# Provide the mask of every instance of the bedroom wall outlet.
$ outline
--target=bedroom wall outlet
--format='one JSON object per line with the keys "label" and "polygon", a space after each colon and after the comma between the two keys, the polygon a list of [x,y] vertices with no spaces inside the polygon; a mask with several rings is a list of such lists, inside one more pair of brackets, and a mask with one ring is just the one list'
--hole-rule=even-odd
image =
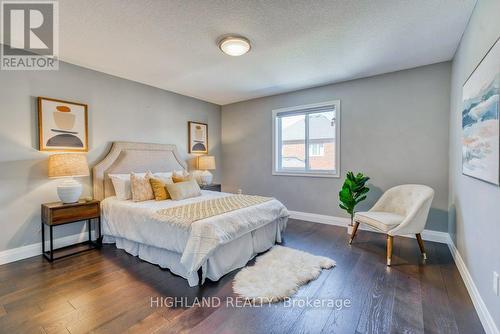
{"label": "bedroom wall outlet", "polygon": [[236,193],[241,195],[242,193],[242,189],[238,189],[237,191],[238,192]]}
{"label": "bedroom wall outlet", "polygon": [[499,296],[500,294],[500,277],[498,273],[499,272],[493,272],[493,289],[496,296]]}

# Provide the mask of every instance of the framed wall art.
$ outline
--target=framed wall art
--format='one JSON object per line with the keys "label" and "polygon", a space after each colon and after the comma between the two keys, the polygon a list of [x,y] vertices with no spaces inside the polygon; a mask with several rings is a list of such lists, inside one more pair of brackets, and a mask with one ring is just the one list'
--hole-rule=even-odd
{"label": "framed wall art", "polygon": [[88,124],[87,105],[83,104],[60,100],[42,97],[38,97],[38,118],[39,140],[39,150],[44,151],[81,152],[88,152]]}
{"label": "framed wall art", "polygon": [[499,112],[500,106],[499,102],[500,92],[500,38],[495,42],[467,80],[463,86],[462,133],[462,170],[463,174],[497,185],[500,185],[500,127]]}
{"label": "framed wall art", "polygon": [[204,123],[194,122],[188,122],[189,144],[189,153],[193,153],[206,154],[208,153],[208,125]]}

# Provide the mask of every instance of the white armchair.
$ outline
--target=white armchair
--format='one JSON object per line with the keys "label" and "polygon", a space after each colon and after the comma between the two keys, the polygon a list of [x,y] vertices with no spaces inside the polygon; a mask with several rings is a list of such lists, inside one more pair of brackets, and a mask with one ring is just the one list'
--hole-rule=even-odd
{"label": "white armchair", "polygon": [[387,234],[387,266],[391,265],[393,242],[393,237],[397,235],[402,235],[415,234],[423,257],[427,258],[421,236],[421,233],[424,229],[433,198],[434,194],[434,190],[427,185],[402,185],[394,187],[386,191],[370,210],[366,212],[356,212],[354,218],[354,228],[348,244],[351,244],[355,236],[360,223],[368,225],[375,229]]}

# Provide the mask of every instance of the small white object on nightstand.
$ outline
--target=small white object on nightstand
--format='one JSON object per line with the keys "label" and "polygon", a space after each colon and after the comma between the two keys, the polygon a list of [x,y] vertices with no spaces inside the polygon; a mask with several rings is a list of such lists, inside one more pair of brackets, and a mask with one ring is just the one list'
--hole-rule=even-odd
{"label": "small white object on nightstand", "polygon": [[49,178],[66,178],[57,188],[57,193],[60,199],[64,203],[74,203],[78,201],[82,193],[83,188],[81,183],[74,179],[74,177],[81,177],[89,175],[89,171],[86,156],[82,154],[54,154],[49,157],[48,165],[48,174]]}
{"label": "small white object on nightstand", "polygon": [[204,185],[209,185],[211,184],[213,179],[213,175],[208,171],[210,170],[214,170],[216,169],[215,162],[215,158],[212,156],[199,156],[198,159],[198,168],[199,170],[203,170],[203,172],[200,176],[201,184]]}

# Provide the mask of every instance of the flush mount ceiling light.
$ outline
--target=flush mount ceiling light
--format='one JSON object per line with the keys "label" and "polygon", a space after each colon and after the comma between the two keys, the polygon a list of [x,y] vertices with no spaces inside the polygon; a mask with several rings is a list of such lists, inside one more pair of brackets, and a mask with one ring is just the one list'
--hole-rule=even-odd
{"label": "flush mount ceiling light", "polygon": [[221,51],[228,55],[233,56],[240,56],[248,52],[251,47],[250,42],[247,38],[240,36],[227,36],[219,40],[218,45]]}

